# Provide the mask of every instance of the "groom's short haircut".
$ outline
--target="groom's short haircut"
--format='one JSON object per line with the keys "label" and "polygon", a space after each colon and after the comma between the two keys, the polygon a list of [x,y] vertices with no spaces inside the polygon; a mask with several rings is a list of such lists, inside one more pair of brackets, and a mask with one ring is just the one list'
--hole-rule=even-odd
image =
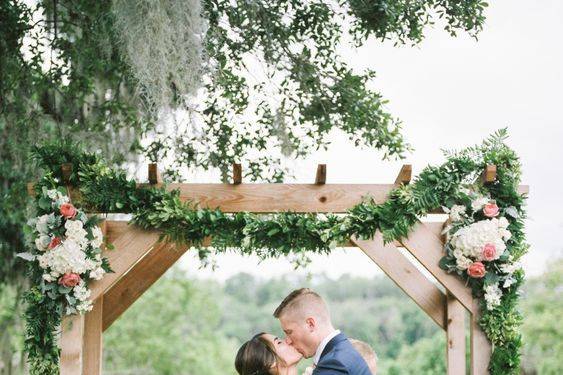
{"label": "groom's short haircut", "polygon": [[330,322],[330,317],[328,308],[322,297],[312,290],[308,288],[302,288],[293,291],[286,297],[284,299],[276,309],[273,314],[275,318],[280,318],[280,316],[290,313],[294,314],[297,313],[301,316],[312,314],[321,319]]}

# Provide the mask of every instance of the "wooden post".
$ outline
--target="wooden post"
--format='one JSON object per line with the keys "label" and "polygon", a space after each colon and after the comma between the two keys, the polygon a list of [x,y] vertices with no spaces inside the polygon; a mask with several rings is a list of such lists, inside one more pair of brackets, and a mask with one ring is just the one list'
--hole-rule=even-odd
{"label": "wooden post", "polygon": [[319,164],[317,168],[316,176],[315,180],[315,184],[320,185],[322,185],[326,183],[326,164]]}
{"label": "wooden post", "polygon": [[84,332],[83,375],[100,375],[102,372],[102,352],[103,348],[102,337],[102,322],[103,302],[104,296],[100,296],[94,301],[92,310],[85,315]]}
{"label": "wooden post", "polygon": [[406,165],[403,165],[396,179],[394,184],[396,185],[409,184],[411,180],[412,174],[412,165],[408,164],[404,164]]}
{"label": "wooden post", "polygon": [[466,348],[465,335],[465,309],[462,304],[449,293],[447,293],[447,328],[446,332],[447,342],[447,374],[452,375],[465,374],[465,352]]}
{"label": "wooden post", "polygon": [[78,375],[82,374],[83,368],[83,349],[84,319],[84,315],[75,314],[77,315],[64,316],[61,325],[62,331],[60,343],[60,375]]}
{"label": "wooden post", "polygon": [[232,164],[233,170],[233,184],[236,185],[241,184],[242,182],[242,168],[241,164],[235,163]]}
{"label": "wooden post", "polygon": [[153,185],[162,183],[160,172],[159,172],[157,163],[151,163],[149,164],[148,165],[148,176],[149,184]]}
{"label": "wooden post", "polygon": [[470,336],[471,356],[470,363],[471,375],[479,375],[488,374],[488,367],[492,351],[492,347],[490,342],[481,328],[478,323],[481,314],[478,300],[474,300],[475,309],[476,313],[471,314],[470,321]]}

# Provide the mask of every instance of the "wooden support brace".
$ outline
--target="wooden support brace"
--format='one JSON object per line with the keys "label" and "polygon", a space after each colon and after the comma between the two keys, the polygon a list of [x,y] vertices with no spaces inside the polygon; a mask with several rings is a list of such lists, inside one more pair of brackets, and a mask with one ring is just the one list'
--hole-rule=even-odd
{"label": "wooden support brace", "polygon": [[356,245],[384,271],[408,296],[412,298],[417,305],[428,314],[431,319],[443,329],[447,328],[444,321],[446,309],[446,298],[443,292],[418,270],[415,265],[411,262],[392,244],[384,245],[383,239],[381,234],[378,231],[372,240],[362,240],[352,237],[351,242]]}
{"label": "wooden support brace", "polygon": [[62,182],[66,185],[70,185],[70,178],[72,173],[72,169],[73,167],[72,163],[65,163],[61,165],[62,178]]}
{"label": "wooden support brace", "polygon": [[396,179],[394,184],[396,185],[409,184],[411,180],[412,176],[412,165],[408,164],[404,164],[406,165],[403,165]]}
{"label": "wooden support brace", "polygon": [[158,164],[156,163],[151,163],[149,164],[148,165],[148,178],[149,184],[153,185],[162,183],[162,181],[160,173],[158,169]]}
{"label": "wooden support brace", "polygon": [[326,164],[319,164],[317,167],[315,182],[315,184],[320,185],[326,184]]}
{"label": "wooden support brace", "polygon": [[475,312],[471,291],[456,275],[450,274],[443,270],[439,266],[439,262],[443,255],[443,244],[439,237],[437,236],[429,229],[423,223],[419,223],[411,232],[408,238],[400,240],[405,247],[433,276],[458,300],[471,312]]}
{"label": "wooden support brace", "polygon": [[234,185],[238,185],[242,183],[242,168],[241,164],[235,163],[232,164],[233,172],[233,183]]}
{"label": "wooden support brace", "polygon": [[174,244],[162,242],[158,244],[118,281],[109,289],[104,296],[103,324],[102,328],[104,331],[122,314],[152,285],[186,252],[189,246],[179,247]]}
{"label": "wooden support brace", "polygon": [[457,299],[447,292],[447,327],[446,331],[447,343],[447,374],[452,375],[465,374],[466,355],[465,326],[465,310],[462,304]]}
{"label": "wooden support brace", "polygon": [[105,293],[110,287],[114,283],[122,277],[136,263],[156,245],[159,239],[159,233],[155,231],[149,231],[132,226],[114,241],[113,245],[115,250],[105,250],[102,255],[107,257],[114,272],[105,274],[102,280],[92,282],[91,286],[91,299],[94,300]]}

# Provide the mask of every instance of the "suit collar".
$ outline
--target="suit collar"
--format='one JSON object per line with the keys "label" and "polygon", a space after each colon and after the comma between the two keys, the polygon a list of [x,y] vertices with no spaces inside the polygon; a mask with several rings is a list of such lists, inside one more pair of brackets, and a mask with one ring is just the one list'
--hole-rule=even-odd
{"label": "suit collar", "polygon": [[337,344],[347,339],[347,338],[343,333],[339,333],[328,342],[321,354],[319,360],[325,355],[331,351]]}

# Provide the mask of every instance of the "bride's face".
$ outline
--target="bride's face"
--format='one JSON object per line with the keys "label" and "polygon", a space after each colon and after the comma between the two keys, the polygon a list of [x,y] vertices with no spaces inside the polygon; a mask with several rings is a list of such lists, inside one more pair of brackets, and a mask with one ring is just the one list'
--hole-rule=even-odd
{"label": "bride's face", "polygon": [[301,360],[302,356],[293,346],[289,345],[283,340],[271,334],[264,334],[263,336],[271,345],[274,349],[277,355],[285,362],[284,364],[288,367],[295,364]]}

